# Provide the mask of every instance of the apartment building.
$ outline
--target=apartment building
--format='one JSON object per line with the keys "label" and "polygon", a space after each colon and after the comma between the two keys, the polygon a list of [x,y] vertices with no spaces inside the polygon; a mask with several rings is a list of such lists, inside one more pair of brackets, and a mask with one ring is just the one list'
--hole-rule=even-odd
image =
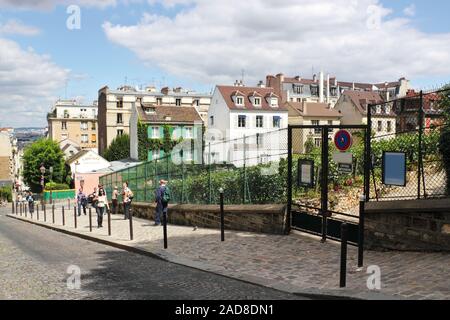
{"label": "apartment building", "polygon": [[10,186],[13,184],[15,177],[15,173],[14,152],[13,145],[11,136],[6,132],[0,132],[0,187],[5,186]]}
{"label": "apartment building", "polygon": [[[284,151],[280,149],[280,139],[286,138],[277,136],[281,129],[288,128],[288,110],[281,102],[280,97],[275,93],[274,89],[260,86],[252,87],[246,87],[240,82],[236,82],[234,86],[216,86],[208,116],[208,139],[212,146],[209,156],[211,163],[229,163],[239,166],[243,166],[243,158],[251,159],[245,164],[250,165],[279,160]],[[282,133],[287,136],[286,132]]]}
{"label": "apartment building", "polygon": [[211,94],[202,94],[178,88],[171,89],[167,87],[163,88],[159,91],[154,87],[151,86],[141,90],[128,86],[121,87],[116,90],[110,90],[107,86],[99,90],[99,134],[100,138],[99,143],[99,150],[101,155],[114,139],[123,134],[130,134],[130,120],[133,110],[133,105],[148,104],[152,104],[156,106],[179,107],[177,108],[188,107],[194,107],[206,125],[208,111],[211,101]]}
{"label": "apartment building", "polygon": [[59,143],[68,140],[72,141],[83,150],[91,150],[98,153],[98,123],[97,116],[98,108],[95,102],[91,105],[81,105],[73,100],[58,100],[47,117],[48,125],[48,137]]}
{"label": "apartment building", "polygon": [[[165,153],[163,149],[164,136],[165,136],[164,128],[166,127],[171,137],[171,141],[191,141],[203,134],[203,121],[197,109],[193,107],[176,108],[172,106],[166,106],[142,103],[134,106],[130,124],[130,155],[133,160],[139,160],[139,154],[145,154],[148,161],[154,160],[164,157]],[[139,145],[138,122],[147,126],[146,136],[149,142],[157,142],[144,145]],[[183,158],[185,162],[189,162],[199,158],[194,148],[190,147],[183,147]],[[138,150],[141,148],[145,148],[145,150]],[[147,147],[152,144],[152,148]]]}
{"label": "apartment building", "polygon": [[306,79],[299,76],[293,77],[287,77],[280,73],[275,76],[271,75],[266,76],[266,86],[274,88],[276,94],[280,96],[283,102],[296,102],[300,103],[304,102],[327,103],[333,107],[345,91],[352,91],[375,92],[379,93],[384,100],[389,100],[406,96],[410,86],[409,80],[401,77],[398,81],[379,83],[365,83],[357,82],[339,81],[336,77],[332,77],[328,74],[326,75],[320,71],[319,76],[314,75],[312,79]]}

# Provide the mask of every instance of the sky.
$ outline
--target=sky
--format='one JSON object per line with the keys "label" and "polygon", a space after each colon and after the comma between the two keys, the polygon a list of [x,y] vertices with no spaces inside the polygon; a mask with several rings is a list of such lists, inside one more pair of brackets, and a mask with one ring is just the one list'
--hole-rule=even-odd
{"label": "sky", "polygon": [[106,85],[113,89],[125,84],[142,87],[149,85],[179,87],[210,93],[216,84],[230,84],[243,77],[245,85],[254,85],[268,74],[284,73],[289,76],[299,75],[307,79],[321,70],[344,81],[385,82],[407,77],[416,89],[431,89],[450,82],[450,21],[447,15],[450,10],[450,1],[444,0],[410,0],[173,0],[0,0],[0,126],[46,126],[46,115],[57,98],[67,98],[89,103],[97,99],[99,89]]}

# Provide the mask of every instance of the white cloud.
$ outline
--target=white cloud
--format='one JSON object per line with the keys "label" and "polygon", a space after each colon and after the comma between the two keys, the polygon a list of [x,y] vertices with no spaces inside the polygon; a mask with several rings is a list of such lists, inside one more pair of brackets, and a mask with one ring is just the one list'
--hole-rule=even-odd
{"label": "white cloud", "polygon": [[86,7],[92,7],[105,8],[110,6],[114,6],[117,4],[117,0],[0,0],[0,8],[30,9],[49,10],[58,5],[78,5]]}
{"label": "white cloud", "polygon": [[241,70],[245,69],[249,85],[263,78],[266,74],[282,72],[292,75],[310,76],[312,67],[333,73],[341,79],[360,81],[382,81],[396,79],[402,76],[412,78],[420,76],[450,76],[450,33],[428,34],[414,28],[408,19],[390,17],[391,10],[382,6],[377,0],[237,0],[148,0],[152,4],[160,2],[167,6],[183,5],[175,17],[145,14],[139,23],[127,26],[104,23],[104,31],[110,41],[130,49],[147,65],[156,66],[173,75],[185,76],[204,83],[230,83],[241,75]]}
{"label": "white cloud", "polygon": [[33,49],[29,48],[25,50],[19,46],[16,42],[6,39],[0,38],[0,75],[0,106],[1,122],[8,125],[19,126],[45,125],[46,121],[45,117],[53,101],[57,98],[55,94],[57,90],[62,89],[69,74],[69,70],[64,69],[54,64],[48,56],[35,53]]}
{"label": "white cloud", "polygon": [[32,36],[37,35],[40,33],[40,29],[37,28],[33,26],[29,26],[24,24],[20,21],[12,19],[10,19],[4,23],[0,23],[0,34],[5,35],[19,35]]}
{"label": "white cloud", "polygon": [[406,16],[413,17],[416,15],[416,8],[415,4],[411,4],[410,6],[406,7],[403,11],[403,12]]}

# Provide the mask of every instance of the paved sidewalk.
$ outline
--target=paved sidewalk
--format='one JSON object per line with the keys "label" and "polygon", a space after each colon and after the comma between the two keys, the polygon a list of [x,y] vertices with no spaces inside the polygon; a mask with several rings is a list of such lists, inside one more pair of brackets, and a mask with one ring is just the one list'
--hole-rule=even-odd
{"label": "paved sidewalk", "polygon": [[[55,224],[52,224],[52,211],[47,209],[47,222],[43,223],[43,214],[41,210],[39,223],[34,213],[33,222],[80,235],[92,237],[100,241],[107,241],[114,245],[123,246],[154,254],[169,261],[282,290],[289,292],[319,294],[369,299],[450,299],[450,253],[429,253],[383,252],[365,251],[365,269],[357,270],[357,248],[349,246],[347,288],[339,289],[340,245],[332,241],[322,244],[319,238],[297,233],[288,236],[266,235],[243,232],[226,231],[226,242],[220,242],[220,230],[168,225],[168,250],[163,250],[163,227],[152,227],[152,221],[133,218],[134,240],[130,241],[128,220],[123,220],[122,216],[112,216],[112,236],[108,236],[107,215],[104,219],[103,228],[96,228],[96,214],[92,212],[93,231],[89,232],[89,218],[84,215],[78,218],[78,228],[74,229],[73,209],[66,212],[66,226],[62,227],[62,214],[59,208],[55,213]],[[379,266],[381,271],[381,290],[368,290],[366,268],[372,265]],[[31,217],[15,216],[14,217],[30,221]]]}

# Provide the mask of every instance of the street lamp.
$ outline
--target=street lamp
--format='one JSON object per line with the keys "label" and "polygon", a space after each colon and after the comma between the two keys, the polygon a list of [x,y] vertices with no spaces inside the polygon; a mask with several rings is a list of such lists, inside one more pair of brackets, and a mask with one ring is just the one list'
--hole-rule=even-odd
{"label": "street lamp", "polygon": [[[53,166],[50,166],[49,170],[50,172],[50,182],[52,182]],[[50,204],[53,204],[52,199],[52,187],[50,190]]]}
{"label": "street lamp", "polygon": [[46,169],[43,163],[42,163],[40,167],[41,177],[41,181],[42,193],[41,198],[42,196],[41,200],[42,198],[42,204],[44,201],[44,193],[45,185],[45,181],[44,174],[45,176]]}

